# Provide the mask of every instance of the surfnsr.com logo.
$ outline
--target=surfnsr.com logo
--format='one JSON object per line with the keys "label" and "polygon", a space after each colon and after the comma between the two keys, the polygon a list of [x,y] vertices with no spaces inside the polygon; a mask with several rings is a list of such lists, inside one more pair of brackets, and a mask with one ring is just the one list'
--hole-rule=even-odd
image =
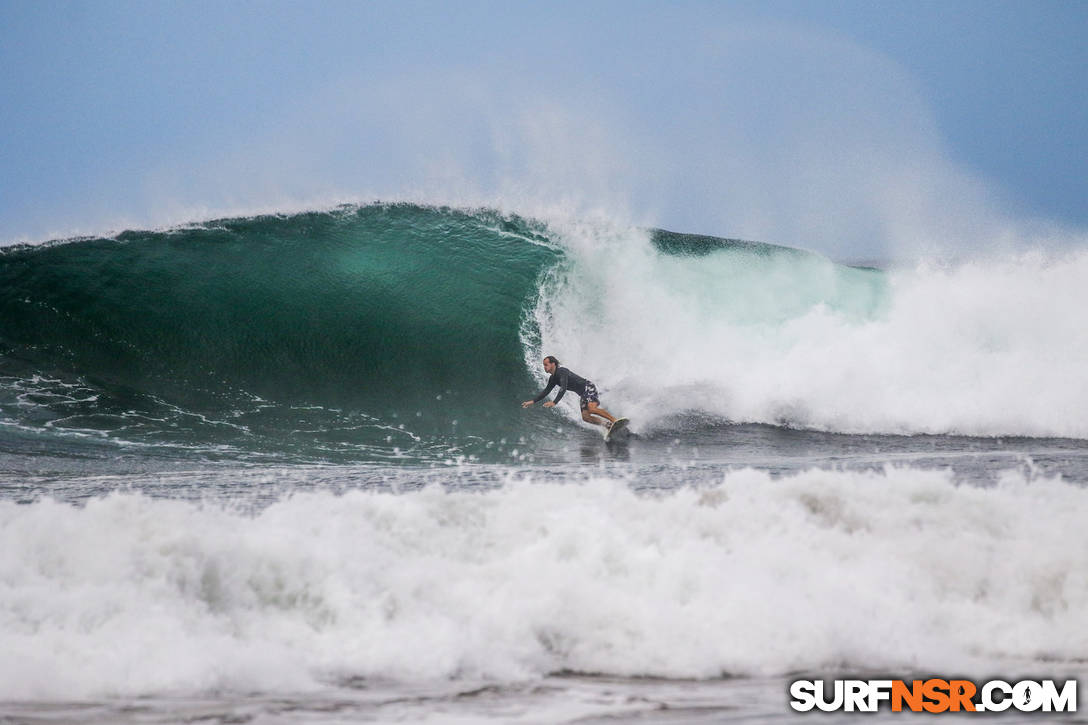
{"label": "surfnsr.com logo", "polygon": [[906,711],[935,713],[954,712],[1002,712],[1011,708],[1023,712],[1077,712],[1077,680],[1068,680],[1060,685],[1053,680],[1008,682],[1001,680],[993,680],[980,684],[967,680],[949,680],[933,678],[925,680],[835,680],[796,680],[790,685],[791,707],[798,712],[820,711],[875,712],[886,705],[894,712]]}

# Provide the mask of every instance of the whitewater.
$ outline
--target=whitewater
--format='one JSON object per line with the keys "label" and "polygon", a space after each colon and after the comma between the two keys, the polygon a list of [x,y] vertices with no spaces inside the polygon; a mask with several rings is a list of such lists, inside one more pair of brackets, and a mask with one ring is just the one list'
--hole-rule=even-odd
{"label": "whitewater", "polygon": [[[750,721],[787,716],[786,685],[799,674],[1079,678],[1088,660],[1088,422],[1087,252],[1037,251],[910,264],[848,264],[790,247],[565,217],[536,219],[496,210],[376,203],[309,212],[244,217],[0,249],[0,717],[50,722],[309,721]],[[552,411],[519,407],[545,385],[544,354],[598,383],[604,408],[632,418],[633,438],[616,446],[582,424],[570,395]]]}

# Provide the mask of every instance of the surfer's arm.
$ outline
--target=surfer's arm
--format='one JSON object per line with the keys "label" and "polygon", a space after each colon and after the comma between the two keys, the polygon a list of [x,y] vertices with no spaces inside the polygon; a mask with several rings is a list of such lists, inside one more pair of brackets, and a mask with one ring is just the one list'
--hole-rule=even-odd
{"label": "surfer's arm", "polygon": [[528,407],[545,398],[555,386],[555,379],[553,375],[545,389],[533,399],[523,403],[523,407]]}
{"label": "surfer's arm", "polygon": [[[560,374],[559,383],[559,391],[552,404],[558,404],[562,398],[566,391],[568,383],[568,372],[564,368]],[[554,383],[549,385],[548,390],[550,390]],[[542,396],[547,394],[547,389]]]}
{"label": "surfer's arm", "polygon": [[546,397],[551,391],[555,386],[554,380],[550,380],[548,384],[544,390],[540,394],[534,398],[533,403],[538,402]]}

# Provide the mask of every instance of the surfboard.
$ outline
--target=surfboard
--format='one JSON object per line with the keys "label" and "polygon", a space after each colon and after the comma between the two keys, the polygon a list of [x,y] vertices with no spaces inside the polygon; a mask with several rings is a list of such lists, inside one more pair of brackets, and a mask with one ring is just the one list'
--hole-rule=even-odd
{"label": "surfboard", "polygon": [[629,418],[618,418],[604,433],[604,440],[607,442],[614,440],[624,439],[629,436],[630,432],[627,428],[629,422]]}

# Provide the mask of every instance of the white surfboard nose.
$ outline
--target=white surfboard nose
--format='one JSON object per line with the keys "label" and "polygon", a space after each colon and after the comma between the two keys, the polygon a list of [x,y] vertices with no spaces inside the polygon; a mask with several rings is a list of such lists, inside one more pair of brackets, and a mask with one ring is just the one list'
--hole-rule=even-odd
{"label": "white surfboard nose", "polygon": [[606,422],[604,437],[605,441],[613,440],[614,435],[618,440],[621,437],[626,437],[629,433],[627,427],[629,423],[629,419],[625,418],[619,418],[609,425]]}

